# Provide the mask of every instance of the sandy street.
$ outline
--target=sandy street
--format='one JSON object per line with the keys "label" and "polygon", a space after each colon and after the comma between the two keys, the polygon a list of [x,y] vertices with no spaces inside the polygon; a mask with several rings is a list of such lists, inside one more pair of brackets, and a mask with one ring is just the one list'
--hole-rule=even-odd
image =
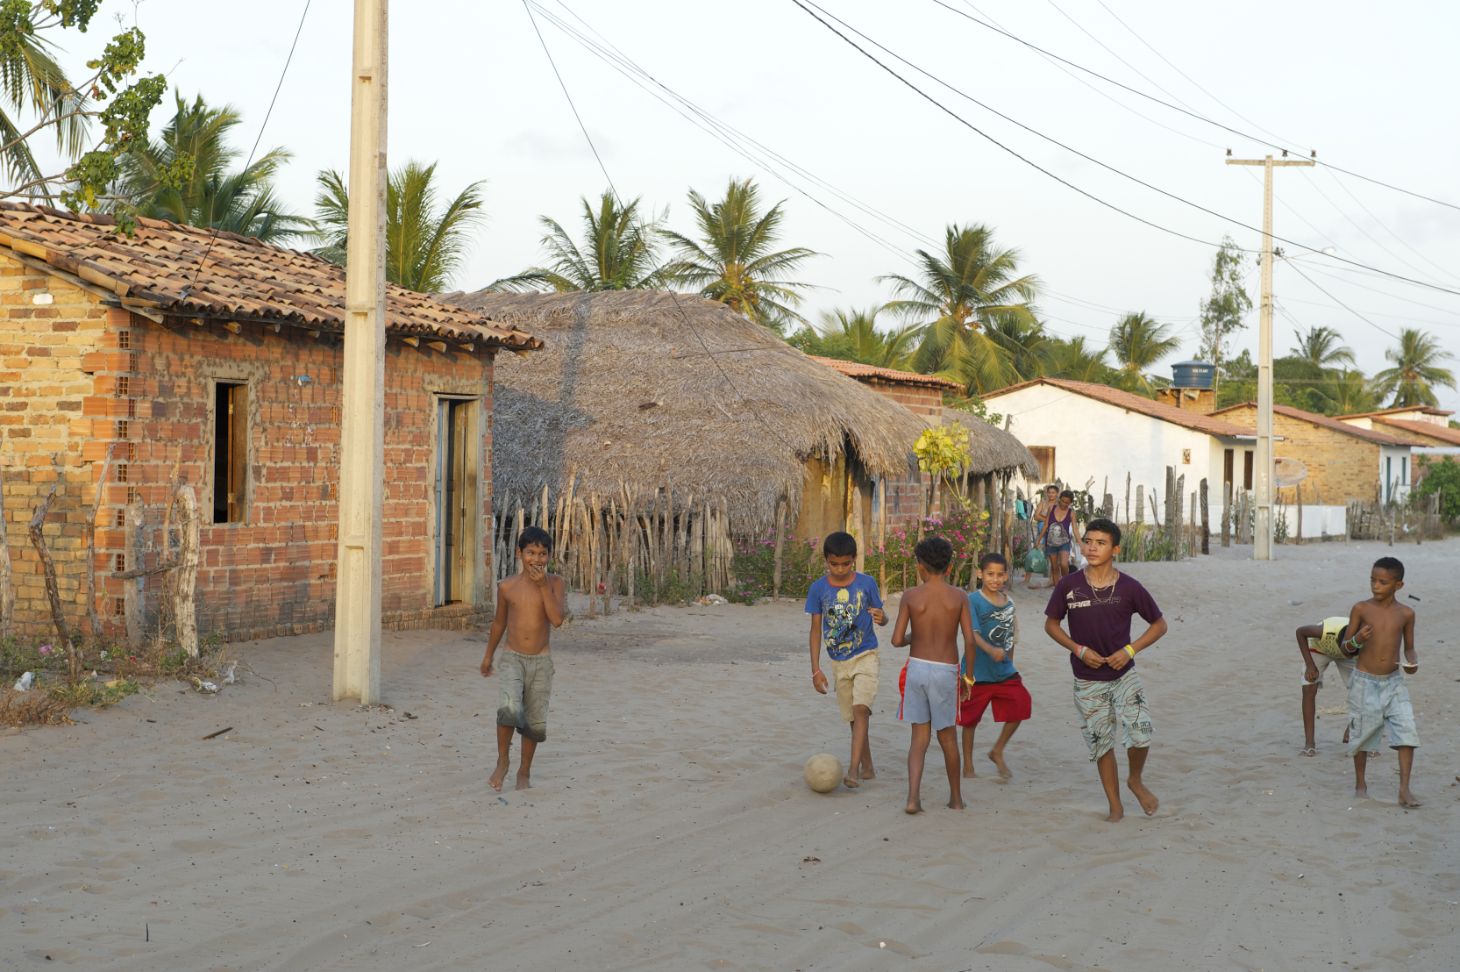
{"label": "sandy street", "polygon": [[[556,636],[557,682],[531,792],[489,791],[497,686],[477,674],[482,637],[429,632],[388,634],[383,683],[392,708],[369,711],[329,703],[329,634],[233,646],[254,672],[215,698],[163,683],[109,711],[78,713],[87,724],[0,736],[6,771],[0,839],[0,968],[194,970],[1146,969],[1454,969],[1460,966],[1460,633],[1454,583],[1460,540],[1414,547],[1340,543],[1280,549],[1281,562],[1256,566],[1236,552],[1179,564],[1133,564],[1170,619],[1171,634],[1140,660],[1156,723],[1148,781],[1163,801],[1158,815],[1105,825],[1102,792],[1077,730],[1066,656],[1039,631],[1044,595],[1016,590],[1024,638],[1016,659],[1034,698],[1034,714],[1007,750],[1015,779],[1001,786],[984,756],[994,732],[982,726],[966,813],[949,812],[936,745],[929,758],[922,817],[904,816],[907,730],[895,722],[900,651],[886,646],[871,740],[880,778],[856,790],[817,796],[801,782],[802,761],[821,750],[847,758],[835,701],[810,690],[801,604],[660,609],[572,623]],[[1407,563],[1422,665],[1411,684],[1421,739],[1413,784],[1425,807],[1400,810],[1393,753],[1370,763],[1371,801],[1352,799],[1352,766],[1342,747],[1344,691],[1334,672],[1319,695],[1318,758],[1300,757],[1299,661],[1291,632],[1365,598],[1371,560],[1391,551]]]}

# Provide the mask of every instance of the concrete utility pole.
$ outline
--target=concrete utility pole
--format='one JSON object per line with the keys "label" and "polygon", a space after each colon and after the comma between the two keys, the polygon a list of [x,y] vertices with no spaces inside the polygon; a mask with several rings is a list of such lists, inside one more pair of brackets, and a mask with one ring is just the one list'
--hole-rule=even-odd
{"label": "concrete utility pole", "polygon": [[1273,560],[1274,518],[1273,384],[1272,303],[1272,287],[1274,254],[1272,230],[1273,167],[1278,166],[1314,166],[1314,160],[1276,159],[1269,155],[1260,160],[1226,158],[1227,165],[1260,166],[1264,168],[1263,237],[1262,245],[1257,416],[1257,440],[1255,454],[1254,504],[1255,508],[1254,560]]}
{"label": "concrete utility pole", "polygon": [[342,390],[337,581],[335,625],[333,699],[358,698],[363,705],[379,702],[382,574],[383,448],[383,393],[385,333],[385,257],[387,0],[355,0],[346,286]]}

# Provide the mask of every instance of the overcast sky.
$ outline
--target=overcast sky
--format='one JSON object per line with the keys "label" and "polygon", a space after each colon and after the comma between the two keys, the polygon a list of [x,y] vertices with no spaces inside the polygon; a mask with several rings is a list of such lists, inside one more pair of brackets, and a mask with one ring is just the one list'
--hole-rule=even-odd
{"label": "overcast sky", "polygon": [[[819,285],[805,311],[880,302],[890,296],[874,277],[909,270],[908,255],[953,223],[987,222],[1045,287],[1039,306],[1053,332],[1102,344],[1119,311],[1142,310],[1175,325],[1194,352],[1197,305],[1208,289],[1213,247],[1177,238],[1105,208],[1009,155],[916,95],[786,0],[572,0],[539,2],[585,31],[584,22],[664,84],[783,158],[771,167],[743,158],[638,87],[541,17],[542,33],[619,192],[669,212],[670,226],[689,232],[686,189],[717,197],[730,177],[754,176],[771,200],[787,199],[786,242],[821,252],[803,276]],[[1404,188],[1460,204],[1454,39],[1460,35],[1458,8],[1435,2],[1158,3],[1139,0],[946,0],[947,6],[990,21],[1063,57],[1230,126]],[[456,286],[469,290],[539,261],[540,213],[577,228],[579,197],[601,193],[605,184],[520,2],[396,1],[390,29],[390,161],[437,161],[439,183],[451,192],[483,178],[488,216]],[[1063,68],[929,0],[820,0],[822,6],[890,49],[993,108],[1132,176],[1250,225],[1261,225],[1260,170],[1225,166],[1224,153],[1257,158],[1271,149]],[[148,39],[148,66],[166,72],[183,93],[239,108],[244,152],[258,134],[305,0],[143,0],[135,14]],[[1393,273],[1460,288],[1460,212],[1320,168],[1278,172],[1275,233]],[[284,198],[309,212],[317,170],[347,165],[352,3],[312,0],[295,57],[261,144],[294,152],[281,184]],[[1336,327],[1372,374],[1401,326],[1423,327],[1460,353],[1460,297],[1308,258],[1299,265],[1332,296],[1370,319],[1367,324],[1280,263],[1277,267],[1276,353],[1292,347],[1295,325]],[[1062,178],[1144,219],[1208,242],[1229,234],[1255,249],[1260,236],[1100,169],[897,64],[900,71],[974,126]],[[104,32],[66,36],[72,61],[89,56]],[[1237,347],[1256,346],[1256,312]],[[132,5],[112,0],[102,10],[132,16]],[[1444,391],[1444,406],[1460,409],[1460,394]],[[860,204],[912,229],[859,211]]]}

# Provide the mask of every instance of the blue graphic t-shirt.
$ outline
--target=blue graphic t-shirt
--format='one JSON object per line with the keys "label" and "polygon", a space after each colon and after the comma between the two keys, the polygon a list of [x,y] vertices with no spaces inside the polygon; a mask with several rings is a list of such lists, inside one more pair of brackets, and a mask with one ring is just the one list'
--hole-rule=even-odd
{"label": "blue graphic t-shirt", "polygon": [[883,605],[875,578],[857,572],[847,587],[834,587],[824,576],[816,580],[810,587],[805,606],[805,613],[822,616],[822,644],[833,661],[845,661],[861,653],[875,649],[878,644],[870,611],[874,608],[881,609]]}
{"label": "blue graphic t-shirt", "polygon": [[[993,647],[1009,651],[1014,647],[1015,629],[1015,606],[1012,598],[1008,598],[1003,605],[996,605],[987,599],[981,591],[973,591],[968,596],[974,625],[984,640]],[[974,656],[974,681],[982,683],[1002,682],[1018,673],[1011,658],[1007,654],[1003,662],[996,662],[983,651],[972,645],[965,654],[965,664],[968,653]]]}

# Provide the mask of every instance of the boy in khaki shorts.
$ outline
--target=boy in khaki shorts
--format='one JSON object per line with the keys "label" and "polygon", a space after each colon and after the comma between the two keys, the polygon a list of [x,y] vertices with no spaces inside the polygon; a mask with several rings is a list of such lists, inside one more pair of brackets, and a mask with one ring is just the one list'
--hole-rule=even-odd
{"label": "boy in khaki shorts", "polygon": [[828,680],[820,666],[823,642],[831,659],[835,689],[841,714],[851,728],[851,757],[843,783],[850,788],[858,787],[861,780],[875,777],[868,736],[871,707],[877,691],[879,676],[878,644],[873,625],[883,625],[887,621],[877,583],[872,577],[856,571],[857,544],[855,538],[844,532],[833,532],[825,538],[822,549],[827,573],[811,585],[804,610],[811,615],[809,641],[812,685],[820,694],[828,693]]}

